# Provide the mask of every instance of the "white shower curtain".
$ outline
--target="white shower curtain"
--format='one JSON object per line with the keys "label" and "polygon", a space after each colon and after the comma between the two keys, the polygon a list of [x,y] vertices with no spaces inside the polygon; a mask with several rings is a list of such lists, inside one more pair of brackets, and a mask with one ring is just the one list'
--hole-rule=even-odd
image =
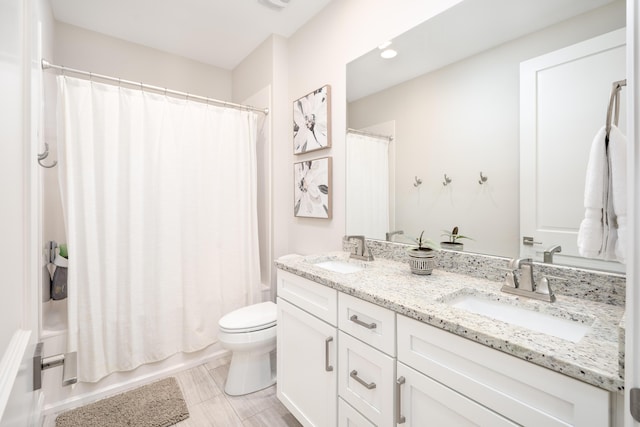
{"label": "white shower curtain", "polygon": [[79,380],[93,382],[113,372],[130,370],[145,363],[162,360],[176,353],[197,351],[217,341],[217,322],[222,315],[236,308],[258,301],[260,288],[257,218],[256,170],[256,113],[222,108],[141,91],[61,76],[58,80],[58,135],[60,178],[68,240],[69,348],[78,350]]}
{"label": "white shower curtain", "polygon": [[389,198],[389,140],[347,132],[346,142],[346,162],[347,166],[346,175],[346,198],[349,202],[346,213],[346,229],[349,234],[365,235],[370,238],[385,240],[385,232],[390,231]]}

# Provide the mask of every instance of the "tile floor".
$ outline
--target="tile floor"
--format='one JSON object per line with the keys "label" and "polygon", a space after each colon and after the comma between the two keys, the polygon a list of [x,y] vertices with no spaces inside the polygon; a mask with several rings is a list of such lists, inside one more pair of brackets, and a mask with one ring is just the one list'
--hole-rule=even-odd
{"label": "tile floor", "polygon": [[[177,427],[296,427],[302,426],[277,399],[275,386],[244,396],[233,397],[227,395],[223,392],[224,384],[230,361],[229,356],[211,361],[207,363],[173,375],[177,378],[180,385],[190,414],[189,418],[175,425]],[[55,427],[55,414],[45,418],[44,427]]]}

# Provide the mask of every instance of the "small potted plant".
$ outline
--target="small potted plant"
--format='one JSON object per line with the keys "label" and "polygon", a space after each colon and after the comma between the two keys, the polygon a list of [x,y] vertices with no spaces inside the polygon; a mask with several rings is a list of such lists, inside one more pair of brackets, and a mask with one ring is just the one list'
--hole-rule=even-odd
{"label": "small potted plant", "polygon": [[440,248],[438,244],[428,239],[423,237],[425,231],[422,231],[419,237],[414,241],[419,245],[416,247],[408,248],[407,253],[409,257],[409,263],[412,273],[420,275],[430,275],[435,266],[435,262],[434,258],[436,250]]}
{"label": "small potted plant", "polygon": [[440,243],[440,246],[445,249],[453,250],[458,251],[462,251],[464,248],[463,243],[457,241],[463,239],[468,239],[472,240],[471,238],[463,235],[459,234],[459,229],[457,225],[450,231],[444,230],[442,236],[445,236],[449,239]]}

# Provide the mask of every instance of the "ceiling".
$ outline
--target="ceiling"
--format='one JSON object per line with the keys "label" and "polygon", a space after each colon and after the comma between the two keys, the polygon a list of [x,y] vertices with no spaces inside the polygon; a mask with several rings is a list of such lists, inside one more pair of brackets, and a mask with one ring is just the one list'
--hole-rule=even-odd
{"label": "ceiling", "polygon": [[347,65],[347,101],[351,102],[424,74],[501,44],[610,3],[614,0],[476,0],[462,2],[394,39],[391,45],[399,54],[391,60],[381,59],[379,50],[375,49],[355,60]]}
{"label": "ceiling", "polygon": [[56,20],[114,37],[192,59],[225,69],[231,70],[272,34],[289,37],[326,6],[332,0],[290,0],[284,9],[265,6],[268,0],[50,0]]}

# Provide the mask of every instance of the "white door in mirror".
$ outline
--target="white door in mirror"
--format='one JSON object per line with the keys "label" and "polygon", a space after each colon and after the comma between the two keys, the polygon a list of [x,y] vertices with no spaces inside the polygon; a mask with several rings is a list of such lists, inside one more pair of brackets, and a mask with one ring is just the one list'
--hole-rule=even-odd
{"label": "white door in mirror", "polygon": [[[600,128],[605,125],[608,102],[612,83],[626,77],[625,29],[620,29],[520,63],[520,236],[533,236],[534,245],[521,244],[520,256],[542,261],[544,251],[556,245],[561,245],[563,251],[554,255],[554,263],[624,272],[624,266],[619,263],[580,258],[577,246],[577,232],[584,215],[584,188],[587,165],[591,143]],[[625,133],[626,127],[625,90],[622,94],[619,128]]]}

